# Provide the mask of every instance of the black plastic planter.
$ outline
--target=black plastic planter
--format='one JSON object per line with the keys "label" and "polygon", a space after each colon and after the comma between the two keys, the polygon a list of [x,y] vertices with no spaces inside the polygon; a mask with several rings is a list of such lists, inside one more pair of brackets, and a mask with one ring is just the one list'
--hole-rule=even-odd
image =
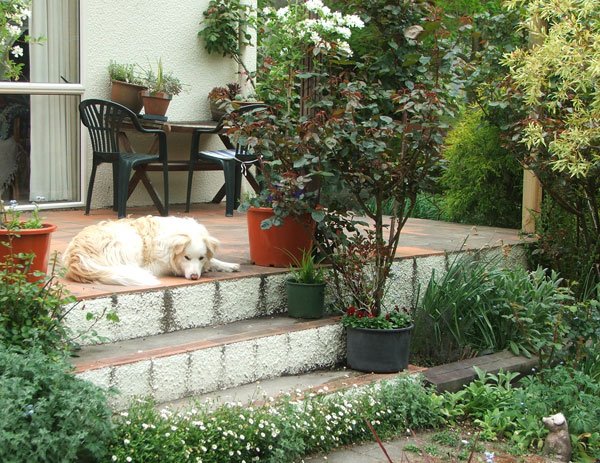
{"label": "black plastic planter", "polygon": [[384,373],[389,373],[401,371],[407,368],[410,348],[410,338],[414,325],[405,328],[399,329],[372,329],[347,327],[347,364],[349,368],[365,372]]}

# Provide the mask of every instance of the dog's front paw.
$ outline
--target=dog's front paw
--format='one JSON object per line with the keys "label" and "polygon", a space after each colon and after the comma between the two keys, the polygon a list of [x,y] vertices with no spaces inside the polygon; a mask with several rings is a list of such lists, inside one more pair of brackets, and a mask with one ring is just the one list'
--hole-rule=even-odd
{"label": "dog's front paw", "polygon": [[223,270],[226,272],[236,272],[240,271],[240,265],[238,264],[228,264],[228,266]]}

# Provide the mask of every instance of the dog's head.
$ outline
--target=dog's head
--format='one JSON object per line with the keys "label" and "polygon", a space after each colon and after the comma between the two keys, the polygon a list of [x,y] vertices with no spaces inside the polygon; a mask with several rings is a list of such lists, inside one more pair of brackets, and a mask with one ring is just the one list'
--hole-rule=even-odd
{"label": "dog's head", "polygon": [[173,237],[172,245],[171,265],[177,275],[184,275],[186,279],[195,280],[199,279],[203,271],[210,269],[210,262],[220,241],[215,238],[210,236],[205,236],[180,234]]}

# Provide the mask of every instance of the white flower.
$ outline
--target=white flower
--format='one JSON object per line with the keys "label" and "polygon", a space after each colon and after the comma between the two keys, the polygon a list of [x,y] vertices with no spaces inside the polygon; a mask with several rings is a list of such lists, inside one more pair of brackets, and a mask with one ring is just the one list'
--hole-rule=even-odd
{"label": "white flower", "polygon": [[130,440],[128,439],[124,439],[124,445],[128,445],[130,442]]}
{"label": "white flower", "polygon": [[346,25],[350,27],[359,28],[359,29],[364,27],[364,23],[362,19],[357,15],[349,15],[345,17],[345,21]]}
{"label": "white flower", "polygon": [[126,459],[127,462],[130,463],[132,460],[132,458],[128,456]]}
{"label": "white flower", "polygon": [[116,455],[113,455],[112,457],[112,461],[117,461],[117,459],[118,459]]}
{"label": "white flower", "polygon": [[305,3],[307,10],[312,11],[317,11],[323,9],[323,4],[321,0],[307,0]]}
{"label": "white flower", "polygon": [[282,18],[286,16],[289,12],[289,7],[285,6],[287,7],[283,7],[277,10],[276,13],[277,17],[281,19]]}
{"label": "white flower", "polygon": [[16,25],[10,24],[6,27],[6,29],[12,37],[18,37],[21,35],[22,31],[20,27]]}
{"label": "white flower", "polygon": [[21,46],[17,45],[13,47],[11,53],[17,58],[23,56],[23,49]]}

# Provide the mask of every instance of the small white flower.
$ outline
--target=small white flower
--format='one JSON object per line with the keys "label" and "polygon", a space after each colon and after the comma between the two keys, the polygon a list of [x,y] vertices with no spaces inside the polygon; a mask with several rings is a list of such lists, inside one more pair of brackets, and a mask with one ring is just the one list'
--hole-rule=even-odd
{"label": "small white flower", "polygon": [[18,45],[17,45],[13,47],[11,53],[17,58],[23,56],[23,48]]}
{"label": "small white flower", "polygon": [[289,12],[289,7],[285,6],[287,7],[283,7],[277,10],[276,14],[278,18],[282,18],[286,16]]}
{"label": "small white flower", "polygon": [[132,458],[128,456],[126,459],[127,462],[130,463],[132,460]]}
{"label": "small white flower", "polygon": [[305,3],[305,7],[310,11],[315,11],[322,10],[324,6],[321,0],[307,0]]}
{"label": "small white flower", "polygon": [[6,27],[7,32],[8,31],[10,35],[14,37],[18,37],[21,35],[22,31],[20,27],[16,25],[11,24],[7,26]]}
{"label": "small white flower", "polygon": [[124,445],[128,445],[130,442],[130,440],[128,439],[124,439]]}
{"label": "small white flower", "polygon": [[116,455],[113,455],[112,457],[112,461],[117,461],[117,459],[118,459]]}

